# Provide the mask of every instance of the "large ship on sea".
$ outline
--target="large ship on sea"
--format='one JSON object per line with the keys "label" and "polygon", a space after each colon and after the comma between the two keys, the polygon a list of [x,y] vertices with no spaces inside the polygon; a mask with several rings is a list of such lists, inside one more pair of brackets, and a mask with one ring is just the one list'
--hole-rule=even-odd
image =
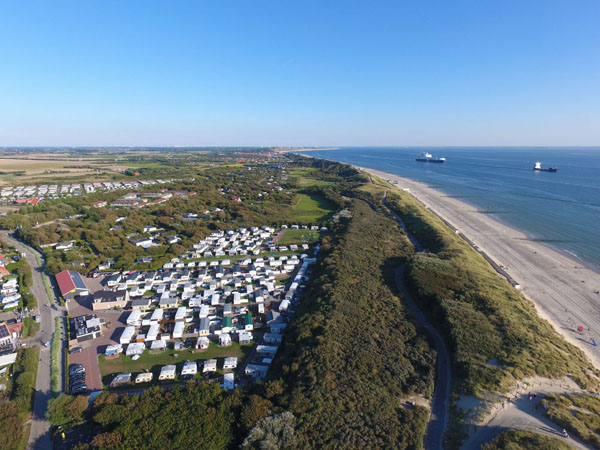
{"label": "large ship on sea", "polygon": [[446,157],[435,157],[429,153],[424,151],[421,155],[416,158],[416,161],[421,162],[426,162],[443,163],[446,161]]}
{"label": "large ship on sea", "polygon": [[535,171],[553,172],[557,172],[558,168],[559,167],[555,167],[543,168],[542,167],[540,162],[536,162],[533,169]]}

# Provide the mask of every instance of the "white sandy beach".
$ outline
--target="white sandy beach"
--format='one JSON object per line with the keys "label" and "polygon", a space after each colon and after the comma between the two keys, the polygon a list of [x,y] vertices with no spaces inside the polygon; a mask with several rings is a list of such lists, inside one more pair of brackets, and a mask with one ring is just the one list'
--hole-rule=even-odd
{"label": "white sandy beach", "polygon": [[[392,182],[401,189],[408,188],[413,195],[425,205],[442,217],[475,243],[497,263],[508,267],[508,273],[521,285],[521,290],[535,305],[540,315],[547,320],[570,342],[576,345],[584,351],[598,368],[600,368],[600,295],[593,292],[600,289],[600,275],[572,259],[540,243],[529,240],[526,235],[493,219],[469,205],[418,182],[372,169],[360,168],[367,172]],[[581,336],[577,331],[577,326],[583,326],[585,330]],[[592,337],[599,345],[595,347],[591,342]]]}

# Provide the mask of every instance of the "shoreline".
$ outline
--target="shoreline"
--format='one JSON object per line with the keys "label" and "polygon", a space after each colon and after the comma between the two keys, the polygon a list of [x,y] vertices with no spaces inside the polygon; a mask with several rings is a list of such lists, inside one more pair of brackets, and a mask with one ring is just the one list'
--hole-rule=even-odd
{"label": "shoreline", "polygon": [[277,152],[284,153],[303,152],[314,151],[333,150],[337,150],[341,148],[339,147],[328,147],[326,148],[303,148],[299,149],[295,148],[294,149],[284,148],[276,149]]}
{"label": "shoreline", "polygon": [[[600,346],[600,295],[593,292],[600,289],[600,274],[588,267],[581,261],[577,261],[570,255],[566,255],[552,247],[531,239],[524,233],[480,212],[473,206],[451,197],[425,184],[396,175],[364,167],[354,166],[355,168],[388,181],[400,189],[408,188],[411,195],[455,229],[480,248],[495,264],[509,266],[506,275],[515,280],[524,296],[534,304],[539,315],[552,324],[556,331],[568,341],[582,350],[596,367],[600,368],[600,347],[592,345],[590,339],[594,338]],[[583,326],[585,330],[582,336],[576,330],[577,326]]]}
{"label": "shoreline", "polygon": [[[577,260],[553,247],[532,239],[521,231],[478,211],[476,207],[448,195],[421,182],[374,169],[348,164],[357,169],[386,180],[392,180],[398,189],[408,188],[411,195],[427,208],[467,238],[466,242],[476,245],[497,267],[501,264],[508,267],[507,273],[519,286],[519,291],[534,305],[538,315],[550,323],[558,334],[583,351],[595,366],[600,370],[600,294],[594,294],[595,289],[600,291],[600,274],[581,260]],[[577,326],[583,326],[585,330],[582,336],[577,331]],[[590,341],[593,337],[599,346],[593,346]],[[308,158],[314,156],[298,154]]]}

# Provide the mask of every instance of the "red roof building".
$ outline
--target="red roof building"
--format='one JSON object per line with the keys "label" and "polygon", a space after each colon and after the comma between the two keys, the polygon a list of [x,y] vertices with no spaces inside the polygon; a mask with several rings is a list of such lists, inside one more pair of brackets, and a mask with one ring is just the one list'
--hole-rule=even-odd
{"label": "red roof building", "polygon": [[61,295],[65,300],[68,300],[82,294],[87,296],[88,290],[80,274],[76,272],[66,270],[59,273],[55,276]]}

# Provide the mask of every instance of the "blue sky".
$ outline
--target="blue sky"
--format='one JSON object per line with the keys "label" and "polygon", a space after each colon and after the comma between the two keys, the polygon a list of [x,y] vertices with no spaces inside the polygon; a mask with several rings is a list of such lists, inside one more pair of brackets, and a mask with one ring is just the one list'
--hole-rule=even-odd
{"label": "blue sky", "polygon": [[0,1],[0,146],[21,145],[324,145],[600,145],[600,4],[597,0],[467,1],[358,2],[348,1],[107,1]]}

